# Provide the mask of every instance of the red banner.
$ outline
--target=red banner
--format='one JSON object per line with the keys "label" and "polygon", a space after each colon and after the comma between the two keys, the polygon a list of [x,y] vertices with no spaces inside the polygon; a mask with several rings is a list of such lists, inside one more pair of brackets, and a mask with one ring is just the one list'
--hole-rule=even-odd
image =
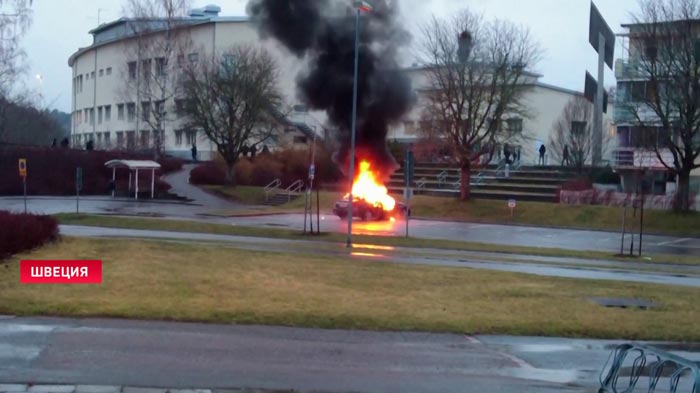
{"label": "red banner", "polygon": [[98,284],[102,283],[102,260],[84,260],[80,261],[76,260],[45,260],[41,261],[37,260],[22,260],[20,263],[20,282],[23,284]]}

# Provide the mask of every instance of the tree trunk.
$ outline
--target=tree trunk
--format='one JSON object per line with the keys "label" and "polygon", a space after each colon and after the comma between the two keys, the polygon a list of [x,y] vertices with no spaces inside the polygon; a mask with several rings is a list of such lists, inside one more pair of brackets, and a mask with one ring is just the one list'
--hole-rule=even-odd
{"label": "tree trunk", "polygon": [[231,186],[235,186],[236,184],[235,171],[235,166],[236,162],[227,162],[226,179],[226,184]]}
{"label": "tree trunk", "polygon": [[470,182],[471,174],[470,161],[465,161],[467,162],[461,164],[460,173],[461,184],[460,187],[460,199],[464,201],[470,199]]}
{"label": "tree trunk", "polygon": [[675,197],[674,210],[678,212],[685,212],[689,211],[690,207],[690,190],[689,186],[690,180],[690,171],[684,170],[678,173],[678,183]]}

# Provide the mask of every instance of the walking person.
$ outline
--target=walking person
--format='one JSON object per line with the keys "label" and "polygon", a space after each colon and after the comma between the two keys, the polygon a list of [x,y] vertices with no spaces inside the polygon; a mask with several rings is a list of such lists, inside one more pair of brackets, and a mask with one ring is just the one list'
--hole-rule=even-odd
{"label": "walking person", "polygon": [[562,155],[563,157],[561,165],[564,166],[564,165],[569,166],[571,165],[570,160],[570,154],[569,149],[567,144],[565,144]]}
{"label": "walking person", "polygon": [[195,162],[197,162],[197,148],[195,143],[193,143],[192,146],[191,150],[192,160]]}
{"label": "walking person", "polygon": [[545,160],[546,148],[544,144],[541,144],[541,145],[539,149],[539,163],[540,165],[544,165],[545,164]]}
{"label": "walking person", "polygon": [[510,159],[511,153],[508,143],[505,143],[503,149],[503,153],[505,160],[506,165],[511,163]]}

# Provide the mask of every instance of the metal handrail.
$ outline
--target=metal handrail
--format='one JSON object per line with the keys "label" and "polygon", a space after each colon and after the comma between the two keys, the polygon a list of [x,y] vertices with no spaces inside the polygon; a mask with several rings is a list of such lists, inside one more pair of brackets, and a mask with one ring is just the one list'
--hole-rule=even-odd
{"label": "metal handrail", "polygon": [[268,185],[264,187],[265,200],[267,201],[272,193],[279,189],[279,188],[282,184],[281,180],[278,178],[269,183]]}
{"label": "metal handrail", "polygon": [[446,180],[448,176],[448,172],[445,170],[441,171],[436,177],[438,181],[439,186],[441,186]]}
{"label": "metal handrail", "polygon": [[291,197],[292,193],[300,193],[303,188],[305,184],[303,180],[297,180],[285,189],[285,190],[286,195],[287,193],[288,201],[291,201]]}
{"label": "metal handrail", "polygon": [[425,187],[426,185],[427,179],[425,178],[420,178],[416,183],[416,187],[417,189],[421,189]]}
{"label": "metal handrail", "polygon": [[[693,381],[693,386],[690,393],[700,393],[700,369],[697,363],[679,356],[647,345],[629,344],[621,344],[614,349],[605,364],[599,378],[600,386],[599,393],[633,392],[647,364],[647,357],[653,358],[654,362],[647,365],[649,385],[647,392],[654,393],[665,368],[672,368],[674,372],[670,374],[668,390],[663,390],[672,393],[677,393],[681,375],[689,374]],[[629,356],[633,356],[631,369],[626,370],[622,366]],[[621,376],[626,382],[620,391],[617,386]]]}

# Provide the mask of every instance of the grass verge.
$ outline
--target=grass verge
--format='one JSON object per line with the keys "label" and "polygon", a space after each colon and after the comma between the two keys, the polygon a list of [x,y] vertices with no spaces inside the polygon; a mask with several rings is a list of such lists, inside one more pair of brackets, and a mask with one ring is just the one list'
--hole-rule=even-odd
{"label": "grass verge", "polygon": [[[305,236],[296,230],[276,228],[256,227],[249,227],[179,220],[172,220],[149,218],[140,218],[63,213],[55,215],[61,224],[151,230],[206,233],[254,237],[267,237],[282,238],[294,240],[314,240],[341,243],[345,242],[346,238],[344,234],[336,233],[325,233],[320,236]],[[616,257],[610,253],[595,251],[583,251],[548,248],[513,246],[472,242],[396,237],[387,236],[353,235],[354,242],[387,246],[392,246],[422,248],[430,248],[521,254],[537,256],[546,256],[645,262],[654,263],[700,265],[700,258],[691,256],[657,255],[652,255],[642,259]]]}
{"label": "grass verge", "polygon": [[[623,209],[619,207],[584,205],[579,206],[551,203],[522,201],[517,203],[517,207],[512,218],[506,201],[494,200],[478,200],[462,201],[456,198],[425,196],[415,196],[411,201],[412,212],[415,217],[431,219],[444,219],[469,222],[520,224],[526,225],[603,230],[620,231]],[[688,236],[700,236],[700,213],[694,212],[681,214],[670,211],[654,210],[644,210],[644,230],[648,233]],[[210,190],[245,204],[258,205],[264,203],[264,193],[261,187],[247,187],[207,186]],[[304,203],[303,197],[282,206],[257,208],[251,212],[298,212],[303,209]],[[330,211],[333,202],[341,198],[341,192],[321,192],[321,210]],[[627,230],[638,231],[639,226],[638,213],[636,219],[632,218],[632,210],[628,208]],[[224,216],[251,213],[248,211],[220,211],[213,214]]]}
{"label": "grass verge", "polygon": [[[438,332],[528,335],[687,341],[700,341],[700,332],[696,327],[700,321],[700,289],[642,284],[540,277],[520,274],[458,268],[430,267],[373,262],[350,258],[256,252],[183,244],[131,240],[67,238],[33,252],[17,256],[0,265],[0,314],[82,317],[121,317],[126,318],[285,325],[290,326],[384,330],[414,330]],[[19,285],[19,261],[23,259],[103,259],[103,283],[99,285]],[[605,308],[590,301],[589,297],[646,298],[659,304],[658,308],[647,310]]]}

